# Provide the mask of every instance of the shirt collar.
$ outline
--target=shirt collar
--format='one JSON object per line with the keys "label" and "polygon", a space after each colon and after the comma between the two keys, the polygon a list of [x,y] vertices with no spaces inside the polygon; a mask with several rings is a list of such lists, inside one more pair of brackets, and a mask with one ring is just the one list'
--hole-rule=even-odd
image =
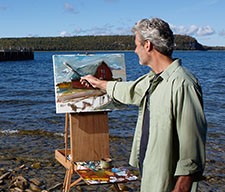
{"label": "shirt collar", "polygon": [[[181,66],[182,62],[181,64],[181,59],[175,59],[177,58],[173,59],[173,62],[166,68],[167,69],[163,71],[156,79],[160,81],[163,80],[168,80],[170,76],[174,73],[174,70],[175,72],[177,68]],[[153,70],[151,70],[148,75],[150,83],[153,80],[156,74]]]}
{"label": "shirt collar", "polygon": [[181,64],[182,64],[180,59],[174,59],[172,63],[167,67],[165,71],[162,72],[159,76],[163,79],[167,81],[172,74],[177,70],[177,68],[181,66]]}

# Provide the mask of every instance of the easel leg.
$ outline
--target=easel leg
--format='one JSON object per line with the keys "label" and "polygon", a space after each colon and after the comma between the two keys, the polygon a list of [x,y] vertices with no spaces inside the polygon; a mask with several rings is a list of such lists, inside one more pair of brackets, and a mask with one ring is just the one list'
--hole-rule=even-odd
{"label": "easel leg", "polygon": [[62,191],[66,192],[69,192],[71,185],[71,180],[73,172],[73,168],[71,165],[70,169],[68,169],[67,168],[66,173],[63,186],[64,190]]}
{"label": "easel leg", "polygon": [[78,185],[76,184],[83,180],[81,177],[79,178],[70,185],[70,187],[74,187],[72,186]]}
{"label": "easel leg", "polygon": [[117,192],[121,192],[121,191],[117,183],[114,183],[113,185],[115,189]]}
{"label": "easel leg", "polygon": [[67,177],[67,169],[66,171],[63,184],[63,190],[65,188]]}
{"label": "easel leg", "polygon": [[67,168],[66,171],[65,176],[63,184],[63,189],[65,189],[67,183],[69,171]]}
{"label": "easel leg", "polygon": [[[63,191],[65,192],[69,192],[70,188],[71,179],[73,172],[73,166],[71,166],[70,169],[66,169],[66,172],[63,185]],[[68,129],[69,119],[69,115],[70,114],[66,113],[65,118],[65,132],[64,136],[65,146],[65,161],[67,161],[67,157],[68,145]]]}

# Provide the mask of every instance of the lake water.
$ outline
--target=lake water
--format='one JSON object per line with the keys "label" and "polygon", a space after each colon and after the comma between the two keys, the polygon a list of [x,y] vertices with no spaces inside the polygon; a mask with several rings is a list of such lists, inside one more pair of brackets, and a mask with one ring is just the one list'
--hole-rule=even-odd
{"label": "lake water", "polygon": [[[47,158],[46,154],[54,154],[54,149],[56,148],[56,144],[59,140],[63,142],[62,136],[64,131],[64,114],[55,114],[55,103],[53,73],[52,55],[57,54],[72,54],[77,52],[35,52],[35,60],[26,61],[0,62],[0,138],[0,156],[13,156],[21,153],[29,158]],[[205,187],[211,189],[206,191],[224,191],[224,182],[225,174],[224,170],[225,152],[225,60],[225,51],[175,51],[174,57],[182,59],[183,65],[195,74],[200,81],[203,89],[205,111],[208,123],[208,134],[206,150],[207,155],[206,168],[206,174],[209,183],[205,182]],[[129,109],[109,112],[109,123],[110,135],[125,137],[132,137],[134,132],[138,110],[134,107],[127,108]],[[127,75],[127,80],[134,80],[138,77],[148,72],[149,68],[138,65],[138,59],[134,52],[123,52],[125,56]],[[61,138],[55,139],[54,135],[59,135]],[[215,183],[209,187],[211,181]]]}
{"label": "lake water", "polygon": [[[52,55],[57,54],[67,54],[64,52],[35,52],[35,60],[26,61],[0,62],[0,112],[0,131],[9,133],[21,130],[41,130],[54,133],[63,133],[64,127],[64,114],[55,114],[55,105],[53,72]],[[198,78],[202,85],[204,96],[205,112],[207,117],[209,128],[209,133],[218,134],[217,140],[224,141],[225,115],[225,52],[221,51],[175,51],[174,57],[182,59],[183,65],[193,72]],[[109,113],[109,120],[110,134],[118,136],[132,136],[134,131],[137,113],[136,107],[131,107],[124,111],[114,111]],[[143,74],[147,73],[149,69],[138,64],[138,59],[134,52],[124,52],[126,61],[127,79],[132,81]],[[72,54],[77,52],[66,52]]]}

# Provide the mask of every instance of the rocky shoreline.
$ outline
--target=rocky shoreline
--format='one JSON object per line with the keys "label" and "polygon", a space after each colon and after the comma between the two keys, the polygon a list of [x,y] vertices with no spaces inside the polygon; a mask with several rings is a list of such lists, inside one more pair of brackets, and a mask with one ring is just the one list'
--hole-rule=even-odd
{"label": "rocky shoreline", "polygon": [[[64,148],[63,137],[58,136],[28,135],[1,135],[0,150],[0,192],[50,192],[58,192],[62,191],[62,187],[65,175],[65,168],[55,160],[54,154],[54,150]],[[114,161],[114,165],[118,167],[124,167],[130,169],[134,174],[138,175],[138,171],[132,168],[128,165],[129,155],[129,151],[131,148],[132,138],[110,137],[110,150],[111,156]],[[111,191],[115,191],[113,187],[109,185],[94,185],[92,186],[73,187],[70,191],[96,191],[100,192]],[[140,182],[139,180],[134,182],[119,186],[125,191],[139,191]],[[2,143],[8,144],[8,148],[2,147]],[[27,144],[23,142],[27,140]]]}
{"label": "rocky shoreline", "polygon": [[[62,191],[62,186],[65,174],[65,170],[63,166],[58,163],[55,159],[54,154],[55,149],[64,147],[63,138],[58,136],[53,137],[32,135],[27,136],[11,135],[1,135],[0,150],[0,192],[58,192]],[[210,141],[207,146],[207,153],[211,155],[207,158],[205,175],[207,180],[201,182],[199,191],[204,192],[225,191],[224,182],[225,182],[224,159],[224,147],[216,148]],[[110,140],[110,153],[114,161],[116,166],[128,168],[133,171],[134,174],[138,175],[138,171],[136,169],[132,169],[128,164],[129,156],[132,143],[132,138],[111,137]],[[111,191],[115,191],[113,187],[108,185],[97,185],[92,186],[73,187],[70,191],[96,191],[100,192]],[[140,190],[140,180],[133,182],[124,184],[120,186],[123,191],[135,192]],[[27,144],[23,142],[27,140]],[[219,160],[217,157],[218,154]]]}

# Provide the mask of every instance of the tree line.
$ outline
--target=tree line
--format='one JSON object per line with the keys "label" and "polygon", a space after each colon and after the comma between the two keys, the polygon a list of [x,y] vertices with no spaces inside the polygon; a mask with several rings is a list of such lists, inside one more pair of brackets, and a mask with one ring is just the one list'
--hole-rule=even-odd
{"label": "tree line", "polygon": [[[0,38],[0,49],[4,50],[5,49],[16,49],[31,48],[35,51],[79,51],[102,50],[134,50],[135,48],[134,40],[134,36],[130,35],[123,35],[125,36],[117,35],[112,36],[84,36],[62,37],[37,37],[15,38]],[[181,35],[175,35],[175,50],[204,50],[215,49],[215,47],[210,47],[204,46],[197,42],[195,38],[189,36]],[[225,47],[216,47],[216,49],[225,49]]]}

